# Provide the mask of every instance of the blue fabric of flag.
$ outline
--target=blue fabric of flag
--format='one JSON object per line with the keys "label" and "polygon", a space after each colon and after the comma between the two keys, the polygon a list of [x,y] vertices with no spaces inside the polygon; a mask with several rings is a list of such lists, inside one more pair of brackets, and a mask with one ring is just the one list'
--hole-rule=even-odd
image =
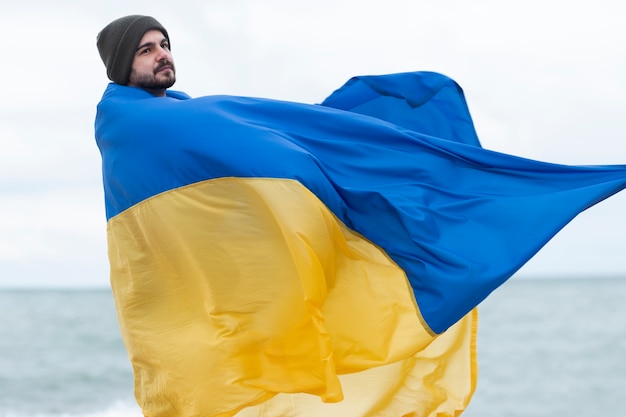
{"label": "blue fabric of flag", "polygon": [[429,71],[353,78],[319,106],[251,97],[215,96],[192,98],[180,92],[168,92],[168,98],[157,98],[140,89],[110,83],[97,109],[96,138],[102,154],[107,218],[112,218],[129,208],[160,193],[197,182],[226,177],[294,179],[311,191],[348,227],[375,244],[406,272],[425,322],[435,334],[445,331],[509,278],[577,214],[626,187],[626,166],[565,166],[516,157],[481,148],[460,86],[445,76]]}

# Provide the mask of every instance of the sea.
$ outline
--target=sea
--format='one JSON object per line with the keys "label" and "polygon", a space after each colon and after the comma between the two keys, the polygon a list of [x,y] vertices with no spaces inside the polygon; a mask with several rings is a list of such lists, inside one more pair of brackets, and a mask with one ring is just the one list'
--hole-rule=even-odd
{"label": "sea", "polygon": [[[479,307],[478,361],[479,369],[477,389],[464,417],[516,417],[625,415],[624,397],[626,393],[626,278],[527,279],[515,277],[488,297]],[[92,289],[88,290],[0,289],[0,417],[142,417],[134,400],[131,368],[120,336],[110,289]]]}

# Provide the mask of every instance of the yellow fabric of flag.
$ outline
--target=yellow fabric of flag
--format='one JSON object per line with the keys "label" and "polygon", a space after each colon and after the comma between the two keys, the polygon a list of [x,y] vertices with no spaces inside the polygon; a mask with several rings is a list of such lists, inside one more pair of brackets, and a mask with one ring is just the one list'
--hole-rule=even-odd
{"label": "yellow fabric of flag", "polygon": [[424,324],[405,274],[380,248],[346,227],[315,195],[293,179],[227,178],[208,180],[168,191],[145,200],[110,219],[107,225],[112,286],[122,333],[134,370],[136,398],[146,417],[307,416],[363,417],[368,416],[456,416],[465,408],[476,386],[475,340],[477,315],[475,310],[438,337]]}

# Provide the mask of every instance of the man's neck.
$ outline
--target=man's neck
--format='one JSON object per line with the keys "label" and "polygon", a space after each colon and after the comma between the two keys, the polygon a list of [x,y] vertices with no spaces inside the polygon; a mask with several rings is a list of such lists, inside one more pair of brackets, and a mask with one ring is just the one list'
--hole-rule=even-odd
{"label": "man's neck", "polygon": [[152,89],[144,88],[145,90],[149,92],[153,95],[157,97],[166,97],[166,89]]}

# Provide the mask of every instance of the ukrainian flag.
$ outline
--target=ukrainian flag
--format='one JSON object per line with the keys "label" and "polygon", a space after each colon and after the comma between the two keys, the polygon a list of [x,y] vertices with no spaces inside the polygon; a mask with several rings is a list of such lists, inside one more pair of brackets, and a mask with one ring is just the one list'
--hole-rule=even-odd
{"label": "ukrainian flag", "polygon": [[134,369],[136,397],[146,417],[289,416],[458,416],[468,403],[476,385],[475,341],[477,321],[476,306],[516,271],[577,214],[626,186],[626,166],[571,167],[538,162],[481,149],[460,86],[441,74],[422,72],[354,78],[319,106],[247,97],[217,96],[194,98],[171,90],[164,99],[137,88],[109,84],[98,106],[95,137],[102,155],[111,279],[122,334]]}

